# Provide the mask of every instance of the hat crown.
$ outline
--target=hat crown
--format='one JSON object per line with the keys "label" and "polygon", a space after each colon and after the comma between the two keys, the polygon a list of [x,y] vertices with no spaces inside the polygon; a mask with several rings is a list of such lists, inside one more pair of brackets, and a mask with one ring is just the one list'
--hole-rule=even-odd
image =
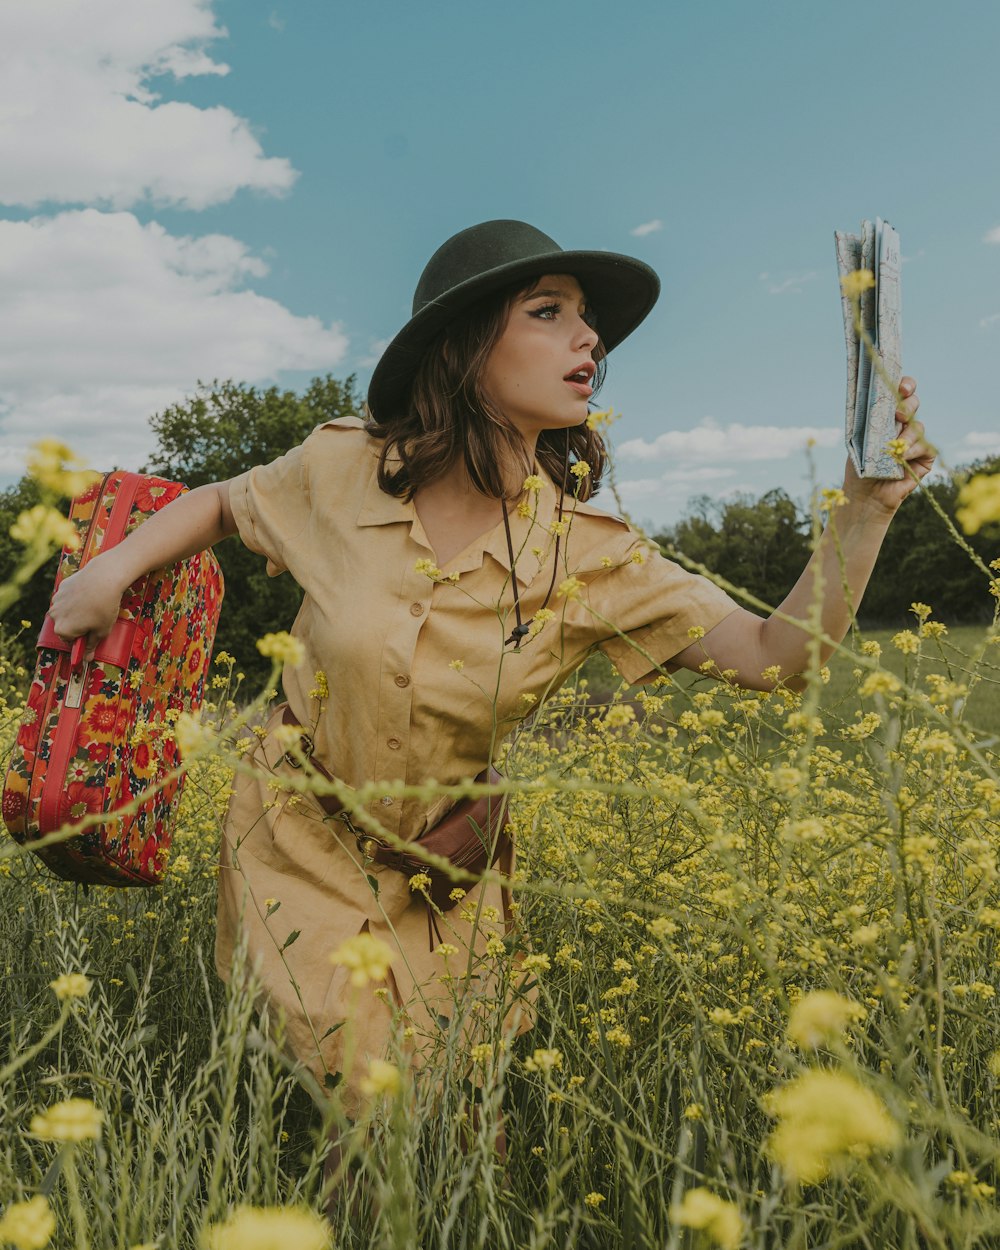
{"label": "hat crown", "polygon": [[423,270],[415,291],[412,308],[414,315],[452,289],[485,273],[503,266],[562,251],[556,242],[541,231],[525,222],[500,218],[467,228],[445,241],[432,256]]}

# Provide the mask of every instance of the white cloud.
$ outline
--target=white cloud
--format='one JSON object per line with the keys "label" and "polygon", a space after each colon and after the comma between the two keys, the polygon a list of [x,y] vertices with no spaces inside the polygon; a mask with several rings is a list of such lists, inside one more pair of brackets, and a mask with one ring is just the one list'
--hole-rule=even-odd
{"label": "white cloud", "polygon": [[989,230],[984,237],[983,242],[990,244],[1000,244],[1000,225]]}
{"label": "white cloud", "polygon": [[801,293],[803,285],[818,278],[818,271],[809,271],[790,275],[782,279],[772,279],[771,275],[765,271],[758,275],[760,281],[765,282],[768,286],[768,293],[772,295],[795,294]]}
{"label": "white cloud", "polygon": [[365,368],[374,367],[382,356],[390,341],[389,339],[379,339],[370,341],[367,354],[361,358],[356,362],[358,367]]}
{"label": "white cloud", "polygon": [[1000,431],[974,431],[966,434],[963,438],[961,444],[962,449],[976,456],[1000,454]]}
{"label": "white cloud", "polygon": [[46,203],[99,204],[121,209],[144,201],[197,209],[229,200],[241,187],[277,195],[288,191],[297,176],[288,160],[266,156],[247,122],[226,108],[162,101],[149,84],[164,73],[178,78],[229,73],[227,66],[211,59],[204,46],[227,33],[215,23],[210,0],[2,0],[0,16],[0,204],[33,207]]}
{"label": "white cloud", "polygon": [[985,328],[994,323],[1000,320],[1000,313],[995,313],[979,319],[979,324],[980,328]]}
{"label": "white cloud", "polygon": [[641,500],[658,496],[666,489],[678,486],[688,486],[692,487],[725,480],[734,476],[736,472],[734,468],[706,466],[682,470],[671,469],[656,478],[626,480],[618,483],[618,488],[624,499]]}
{"label": "white cloud", "polygon": [[675,469],[680,472],[680,466],[711,462],[716,465],[759,460],[781,460],[801,453],[811,441],[818,447],[833,447],[842,436],[839,431],[828,427],[784,427],[731,423],[723,428],[712,417],[706,417],[700,424],[690,429],[666,431],[650,442],[640,438],[626,441],[616,448],[620,460],[671,460]]}
{"label": "white cloud", "polygon": [[348,343],[341,326],[294,314],[275,301],[246,288],[247,281],[265,275],[268,267],[238,240],[221,234],[197,238],[172,236],[156,223],[143,225],[130,213],[103,213],[89,209],[21,222],[0,221],[0,422],[4,449],[2,470],[18,474],[28,443],[44,434],[61,437],[95,461],[138,465],[152,446],[147,417],[192,390],[196,381],[231,377],[248,382],[269,381],[282,369],[331,370],[344,359]]}
{"label": "white cloud", "polygon": [[631,230],[630,234],[635,237],[643,237],[663,229],[664,223],[659,219],[655,219],[641,224]]}

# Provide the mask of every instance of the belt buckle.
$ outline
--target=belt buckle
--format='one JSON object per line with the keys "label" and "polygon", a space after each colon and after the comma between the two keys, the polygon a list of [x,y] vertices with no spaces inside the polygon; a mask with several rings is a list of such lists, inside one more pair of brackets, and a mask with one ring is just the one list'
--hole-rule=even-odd
{"label": "belt buckle", "polygon": [[373,861],[378,850],[383,849],[387,843],[373,835],[351,829],[355,834],[357,847],[367,863]]}
{"label": "belt buckle", "polygon": [[[306,758],[310,758],[314,752],[315,747],[313,739],[310,734],[302,734],[300,738],[300,749],[302,753]],[[289,766],[296,769],[300,769],[303,765],[289,750],[282,756],[282,760]]]}

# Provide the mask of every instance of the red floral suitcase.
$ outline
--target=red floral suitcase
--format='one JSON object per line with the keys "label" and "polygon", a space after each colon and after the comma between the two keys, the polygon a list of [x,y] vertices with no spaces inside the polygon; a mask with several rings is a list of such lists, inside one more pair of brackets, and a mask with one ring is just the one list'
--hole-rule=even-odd
{"label": "red floral suitcase", "polygon": [[[26,845],[95,813],[109,816],[69,839],[38,849],[37,854],[60,878],[116,886],[152,886],[163,880],[184,774],[158,783],[179,763],[172,727],[180,713],[200,708],[223,594],[223,578],[214,554],[209,550],[137,580],[124,594],[118,620],[89,663],[84,661],[85,639],[63,642],[46,615],[39,637],[37,666],[3,788],[2,820],[15,840]],[[118,470],[108,474],[71,502],[70,517],[80,537],[80,547],[62,552],[55,586],[99,552],[108,549],[187,489],[181,483]],[[140,795],[144,796],[134,813],[112,815]]]}

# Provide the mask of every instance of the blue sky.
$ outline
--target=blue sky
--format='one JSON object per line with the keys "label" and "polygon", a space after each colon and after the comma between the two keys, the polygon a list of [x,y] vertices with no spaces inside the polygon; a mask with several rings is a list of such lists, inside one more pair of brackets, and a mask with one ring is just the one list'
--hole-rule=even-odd
{"label": "blue sky", "polygon": [[405,322],[420,268],[445,237],[481,219],[512,216],[535,223],[565,246],[626,251],[651,263],[664,281],[660,303],[643,326],[612,355],[602,400],[624,415],[613,431],[624,503],[637,520],[674,521],[691,495],[784,488],[798,498],[809,490],[804,440],[814,436],[816,471],[824,485],[840,478],[845,364],[832,232],[881,214],[902,236],[904,368],[917,378],[928,429],[951,466],[1000,449],[994,363],[1000,353],[1000,75],[1000,6],[990,3],[651,3],[393,3],[345,4],[298,0],[4,0],[0,22],[0,481],[16,479],[30,438],[56,433],[92,460],[138,465],[152,445],[147,417],[211,377],[299,386],[316,373],[368,377],[382,345]]}

